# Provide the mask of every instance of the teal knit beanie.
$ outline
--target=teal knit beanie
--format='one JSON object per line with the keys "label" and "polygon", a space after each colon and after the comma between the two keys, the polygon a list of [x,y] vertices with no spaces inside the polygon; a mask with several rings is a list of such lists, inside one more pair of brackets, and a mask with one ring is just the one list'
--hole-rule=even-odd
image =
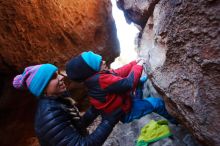
{"label": "teal knit beanie", "polygon": [[87,51],[89,52],[83,52],[81,55],[83,59],[92,69],[96,71],[100,71],[101,64],[102,60],[102,57],[100,55],[96,54],[91,51]]}
{"label": "teal knit beanie", "polygon": [[40,65],[30,66],[26,68],[25,69],[23,73],[23,74],[18,75],[14,78],[13,82],[13,86],[18,89],[25,89],[27,88],[31,93],[37,97],[39,97],[40,96],[47,85],[56,71],[57,71],[57,67],[51,64],[42,64]]}

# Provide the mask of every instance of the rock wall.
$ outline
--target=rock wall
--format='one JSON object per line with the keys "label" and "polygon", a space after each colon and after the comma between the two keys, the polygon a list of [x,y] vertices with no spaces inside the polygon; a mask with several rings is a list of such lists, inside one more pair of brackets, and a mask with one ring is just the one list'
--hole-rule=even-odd
{"label": "rock wall", "polygon": [[34,132],[34,115],[36,108],[36,99],[29,93],[16,90],[15,91],[11,85],[12,80],[12,76],[4,76],[4,78],[2,78],[2,73],[0,79],[1,87],[1,91],[0,102],[0,138],[0,145],[3,146],[27,146],[29,145],[34,146],[38,146],[39,144]]}
{"label": "rock wall", "polygon": [[6,0],[8,1],[0,0],[0,16],[1,20],[0,25],[0,68],[1,72],[21,71],[25,67],[31,64],[36,64],[48,62],[53,63],[61,67],[63,67],[65,63],[69,58],[86,50],[91,50],[109,57],[106,58],[107,61],[113,61],[114,57],[119,56],[119,44],[116,35],[116,28],[111,13],[111,3],[109,0],[105,1],[98,0],[89,0],[85,1],[81,0],[77,1],[67,0],[63,1],[53,0],[23,0],[19,1],[15,0]]}
{"label": "rock wall", "polygon": [[[110,0],[76,0],[19,0],[0,0],[0,84],[0,145],[9,146],[14,145],[18,146],[39,145],[34,133],[34,115],[36,108],[36,99],[31,95],[20,91],[16,91],[12,86],[12,79],[16,73],[21,73],[26,66],[44,63],[52,63],[62,68],[64,67],[66,61],[72,57],[86,50],[92,50],[103,55],[105,60],[112,62],[115,57],[119,55],[119,43],[116,34],[116,27],[111,12],[112,9]],[[80,93],[78,92],[73,95],[79,96]],[[84,91],[76,87],[78,91]]]}
{"label": "rock wall", "polygon": [[145,1],[129,0],[119,0],[118,5],[124,12],[128,20],[134,22],[142,27],[142,33],[139,40],[139,54],[150,60],[146,70],[154,85],[163,97],[167,105],[168,110],[177,118],[179,122],[189,129],[196,138],[205,145],[211,145],[215,146],[220,145],[220,141],[218,132],[220,128],[220,49],[220,39],[219,35],[220,29],[220,14],[220,1],[216,0],[149,0]]}

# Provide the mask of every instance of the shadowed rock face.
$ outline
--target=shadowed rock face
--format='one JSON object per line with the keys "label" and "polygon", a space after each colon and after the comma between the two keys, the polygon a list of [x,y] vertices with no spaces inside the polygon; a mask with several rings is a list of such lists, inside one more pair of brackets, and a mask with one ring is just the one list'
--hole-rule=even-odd
{"label": "shadowed rock face", "polygon": [[12,80],[12,76],[11,75],[7,76],[2,75],[1,73],[0,81],[1,85],[0,108],[0,129],[1,127],[0,134],[1,139],[0,141],[0,145],[9,146],[15,145],[18,146],[28,145],[35,146],[39,145],[38,142],[37,138],[35,137],[34,128],[34,115],[36,108],[36,100],[30,93],[13,89],[13,88],[11,84]]}
{"label": "shadowed rock face", "polygon": [[118,0],[117,2],[117,6],[125,12],[124,14],[127,19],[125,19],[129,22],[131,22],[131,21],[143,27],[144,27],[149,18],[153,11],[155,6],[159,1],[160,0]]}
{"label": "shadowed rock face", "polygon": [[[190,130],[193,135],[205,145],[220,145],[219,133],[218,132],[220,128],[220,79],[220,48],[219,25],[220,2],[216,0],[192,0],[188,1],[176,0],[160,0],[155,6],[151,13],[147,17],[139,14],[141,13],[135,13],[136,15],[125,14],[131,21],[136,22],[137,15],[142,22],[148,22],[143,26],[142,36],[139,41],[140,54],[149,59],[151,67],[147,69],[153,83],[163,96],[167,104],[169,111],[183,124]],[[133,6],[125,10],[125,13],[130,12],[138,12],[144,8],[137,6],[144,1],[136,1],[131,4],[131,1],[125,0],[119,0],[119,3],[123,1],[124,7],[128,5]],[[152,2],[151,0],[147,0],[145,4]],[[151,11],[146,7],[147,10],[142,11]]]}
{"label": "shadowed rock face", "polygon": [[[119,47],[114,20],[112,19],[111,6],[110,0],[65,0],[61,1],[55,0],[0,0],[0,56],[0,101],[0,145],[9,146],[14,145],[18,146],[35,145],[39,145],[34,133],[34,115],[36,107],[36,99],[31,95],[24,92],[15,90],[12,86],[12,79],[16,73],[22,73],[25,67],[32,65],[44,63],[52,63],[64,69],[65,63],[68,60],[73,56],[77,55],[83,51],[91,50],[102,55],[105,60],[112,62],[115,57],[119,55]],[[80,87],[76,87],[77,90],[78,92]],[[77,92],[76,96],[82,93]]]}
{"label": "shadowed rock face", "polygon": [[1,19],[0,26],[0,68],[1,72],[21,71],[25,67],[31,64],[36,64],[48,62],[53,63],[61,67],[63,67],[66,61],[75,55],[77,55],[83,51],[88,50],[92,50],[103,55],[107,56],[106,61],[113,61],[114,57],[119,56],[119,48],[114,21],[111,14],[111,4],[109,0],[105,1],[98,0],[77,1],[67,0],[63,1],[45,0],[24,0],[20,1],[12,0],[0,1],[0,15]]}

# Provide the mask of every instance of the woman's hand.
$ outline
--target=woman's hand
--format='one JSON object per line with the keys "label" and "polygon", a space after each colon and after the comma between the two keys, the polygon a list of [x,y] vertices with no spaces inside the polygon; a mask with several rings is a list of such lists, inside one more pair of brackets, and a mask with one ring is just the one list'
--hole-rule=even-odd
{"label": "woman's hand", "polygon": [[124,115],[125,114],[121,108],[119,108],[114,111],[110,113],[103,113],[102,116],[102,120],[105,121],[105,120],[109,122],[114,125],[118,123]]}

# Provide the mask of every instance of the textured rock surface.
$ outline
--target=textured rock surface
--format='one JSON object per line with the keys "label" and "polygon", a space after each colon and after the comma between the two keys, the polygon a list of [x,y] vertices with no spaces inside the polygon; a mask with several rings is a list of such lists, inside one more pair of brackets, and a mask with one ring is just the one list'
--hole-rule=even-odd
{"label": "textured rock surface", "polygon": [[4,79],[2,73],[0,79],[1,87],[1,91],[0,89],[1,94],[0,99],[0,138],[1,136],[0,145],[3,146],[29,146],[27,145],[35,146],[39,146],[38,141],[35,136],[34,129],[34,115],[36,108],[36,99],[26,92],[17,91],[13,89],[11,85],[12,79],[11,81],[12,76],[4,76]]}
{"label": "textured rock surface", "polygon": [[[154,84],[163,96],[167,104],[169,111],[183,124],[190,130],[193,135],[205,145],[211,145],[215,146],[220,145],[219,133],[220,125],[220,53],[220,39],[219,35],[220,29],[219,18],[220,8],[220,1],[216,0],[191,0],[187,1],[179,0],[160,0],[156,5],[149,18],[139,17],[148,20],[143,30],[142,36],[139,42],[140,54],[149,59],[151,67],[148,71]],[[131,2],[129,1],[124,1],[125,6]],[[137,3],[143,3],[143,1],[134,1]],[[131,6],[132,11],[136,12]],[[131,20],[136,19],[132,17]]]}
{"label": "textured rock surface", "polygon": [[[155,114],[151,114],[144,117],[139,120],[133,121],[132,123],[126,124],[118,123],[111,134],[108,138],[104,144],[104,146],[134,146],[137,139],[140,133],[142,127],[148,123],[153,119],[156,120],[163,119],[163,118]],[[193,138],[192,136],[184,127],[172,125],[173,124],[169,124],[169,127],[171,131],[173,134],[173,136],[171,137],[166,138],[150,144],[150,146],[200,146]]]}
{"label": "textured rock surface", "polygon": [[[137,139],[140,133],[141,129],[145,125],[151,121],[149,120],[164,120],[162,117],[154,113],[149,115],[145,116],[140,119],[127,124],[118,123],[114,128],[112,132],[108,138],[103,145],[104,146],[134,146]],[[169,126],[170,130],[173,135],[173,136],[166,138],[163,139],[150,144],[150,146],[202,146],[197,142],[196,142],[190,133],[182,126],[176,126],[172,124],[169,124]],[[90,133],[95,130],[95,129],[100,122],[102,117],[98,117],[95,121],[89,128]]]}
{"label": "textured rock surface", "polygon": [[143,27],[144,27],[148,19],[152,13],[156,4],[157,4],[159,0],[118,0],[117,2],[117,6],[125,12],[124,14],[127,19],[128,22],[132,22],[131,21]]}
{"label": "textured rock surface", "polygon": [[24,0],[20,1],[14,0],[6,0],[8,1],[0,0],[0,16],[1,20],[0,25],[0,68],[1,72],[21,71],[27,65],[47,62],[54,63],[62,67],[69,58],[85,50],[93,50],[108,57],[105,59],[111,61],[119,54],[119,46],[117,38],[115,25],[111,15],[111,4],[109,0],[105,1],[99,0],[89,0],[85,1],[81,0],[77,1],[67,0],[63,1],[53,0]]}

